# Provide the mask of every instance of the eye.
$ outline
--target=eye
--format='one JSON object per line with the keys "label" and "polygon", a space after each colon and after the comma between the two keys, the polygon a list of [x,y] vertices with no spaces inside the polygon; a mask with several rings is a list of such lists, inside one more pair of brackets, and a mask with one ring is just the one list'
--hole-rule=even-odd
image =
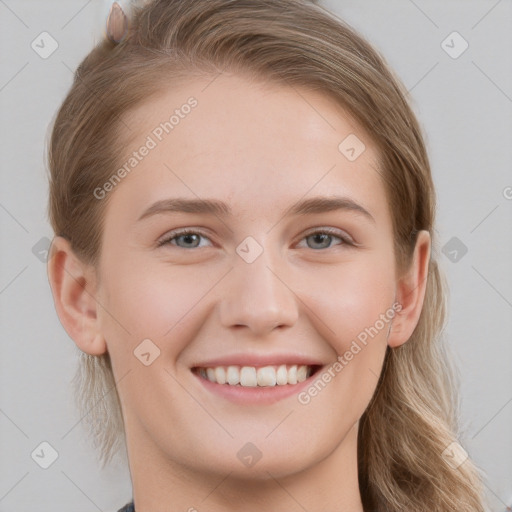
{"label": "eye", "polygon": [[[162,240],[158,243],[158,247],[169,244],[170,245],[176,245],[179,247],[187,249],[192,249],[200,247],[197,243],[201,237],[208,239],[207,237],[200,232],[189,229],[184,229],[182,230],[177,230],[170,233]],[[184,246],[179,245],[171,242],[176,241],[180,240],[184,242]]]}
{"label": "eye", "polygon": [[308,233],[303,239],[304,240],[313,239],[313,245],[319,244],[319,246],[308,247],[316,250],[326,248],[330,248],[331,245],[330,242],[333,238],[341,241],[342,243],[337,245],[343,245],[354,246],[356,245],[352,239],[347,235],[343,232],[332,228],[322,228]]}

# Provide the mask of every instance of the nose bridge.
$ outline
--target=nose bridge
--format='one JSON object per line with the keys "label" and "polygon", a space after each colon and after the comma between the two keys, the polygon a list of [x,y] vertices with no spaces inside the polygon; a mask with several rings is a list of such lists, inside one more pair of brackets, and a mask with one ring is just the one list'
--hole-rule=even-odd
{"label": "nose bridge", "polygon": [[255,248],[250,246],[251,241],[248,241],[248,245],[240,244],[234,259],[234,268],[229,274],[226,290],[221,300],[221,318],[223,325],[227,327],[243,325],[258,334],[263,334],[278,326],[289,326],[296,322],[298,314],[296,297],[290,289],[283,272],[284,265],[278,265],[278,258],[272,258],[270,249],[264,248],[256,258],[251,261],[251,257],[245,257]]}

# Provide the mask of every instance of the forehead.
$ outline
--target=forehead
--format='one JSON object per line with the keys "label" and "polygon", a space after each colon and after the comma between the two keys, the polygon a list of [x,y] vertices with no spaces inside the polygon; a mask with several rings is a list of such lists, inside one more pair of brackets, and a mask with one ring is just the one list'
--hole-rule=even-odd
{"label": "forehead", "polygon": [[221,74],[217,77],[191,80],[165,90],[125,115],[123,120],[130,130],[130,143],[124,156],[124,164],[133,152],[145,145],[151,148],[116,188],[114,196],[121,197],[139,211],[149,202],[171,197],[214,197],[227,201],[241,211],[253,204],[261,216],[310,195],[348,195],[372,210],[376,217],[387,216],[387,205],[374,145],[367,134],[343,108],[326,94],[308,89],[255,81],[238,75]]}

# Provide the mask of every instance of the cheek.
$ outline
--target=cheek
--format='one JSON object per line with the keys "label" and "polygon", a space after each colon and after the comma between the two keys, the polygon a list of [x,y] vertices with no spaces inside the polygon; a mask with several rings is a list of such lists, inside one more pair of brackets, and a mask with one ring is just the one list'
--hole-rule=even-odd
{"label": "cheek", "polygon": [[[310,305],[315,314],[309,318],[317,318],[317,327],[339,355],[350,347],[352,341],[360,335],[364,338],[365,329],[372,327],[378,322],[380,339],[386,336],[389,328],[389,320],[385,320],[385,326],[381,325],[381,319],[391,307],[394,301],[395,284],[392,263],[374,258],[370,259],[360,258],[341,266],[335,270],[331,269],[322,275],[310,276],[312,281],[303,285],[302,291],[305,303]],[[326,283],[320,287],[318,283]]]}
{"label": "cheek", "polygon": [[190,324],[200,307],[201,300],[218,279],[212,279],[212,273],[203,273],[182,267],[172,268],[159,261],[153,261],[149,265],[147,260],[138,264],[132,259],[128,261],[120,261],[115,265],[109,267],[103,288],[103,304],[108,312],[104,317],[103,329],[108,342],[112,345],[113,350],[130,354],[143,339],[150,339],[159,347],[177,354],[186,346],[185,339],[181,334],[185,327],[190,337]]}
{"label": "cheek", "polygon": [[[334,352],[331,364],[321,372],[312,384],[299,398],[299,402],[311,408],[306,408],[313,416],[324,417],[325,410],[333,410],[333,436],[336,428],[348,428],[362,415],[375,391],[387,348],[387,335],[395,313],[392,307],[394,300],[394,275],[387,261],[375,261],[371,264],[358,261],[329,274],[328,285],[308,294],[309,299],[314,306],[314,313],[308,317],[315,320],[315,327],[322,335],[326,343],[330,345]],[[338,405],[333,409],[333,402]]]}

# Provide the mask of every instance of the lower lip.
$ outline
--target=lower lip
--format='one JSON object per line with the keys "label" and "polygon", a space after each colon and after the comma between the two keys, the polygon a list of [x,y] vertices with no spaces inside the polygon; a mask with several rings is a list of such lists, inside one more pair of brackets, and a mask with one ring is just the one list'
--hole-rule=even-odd
{"label": "lower lip", "polygon": [[246,387],[238,385],[220,384],[209,381],[197,373],[193,372],[193,374],[208,391],[240,405],[257,404],[271,404],[298,393],[311,384],[311,383],[322,369],[322,367],[304,381],[296,384],[291,384],[260,387]]}

